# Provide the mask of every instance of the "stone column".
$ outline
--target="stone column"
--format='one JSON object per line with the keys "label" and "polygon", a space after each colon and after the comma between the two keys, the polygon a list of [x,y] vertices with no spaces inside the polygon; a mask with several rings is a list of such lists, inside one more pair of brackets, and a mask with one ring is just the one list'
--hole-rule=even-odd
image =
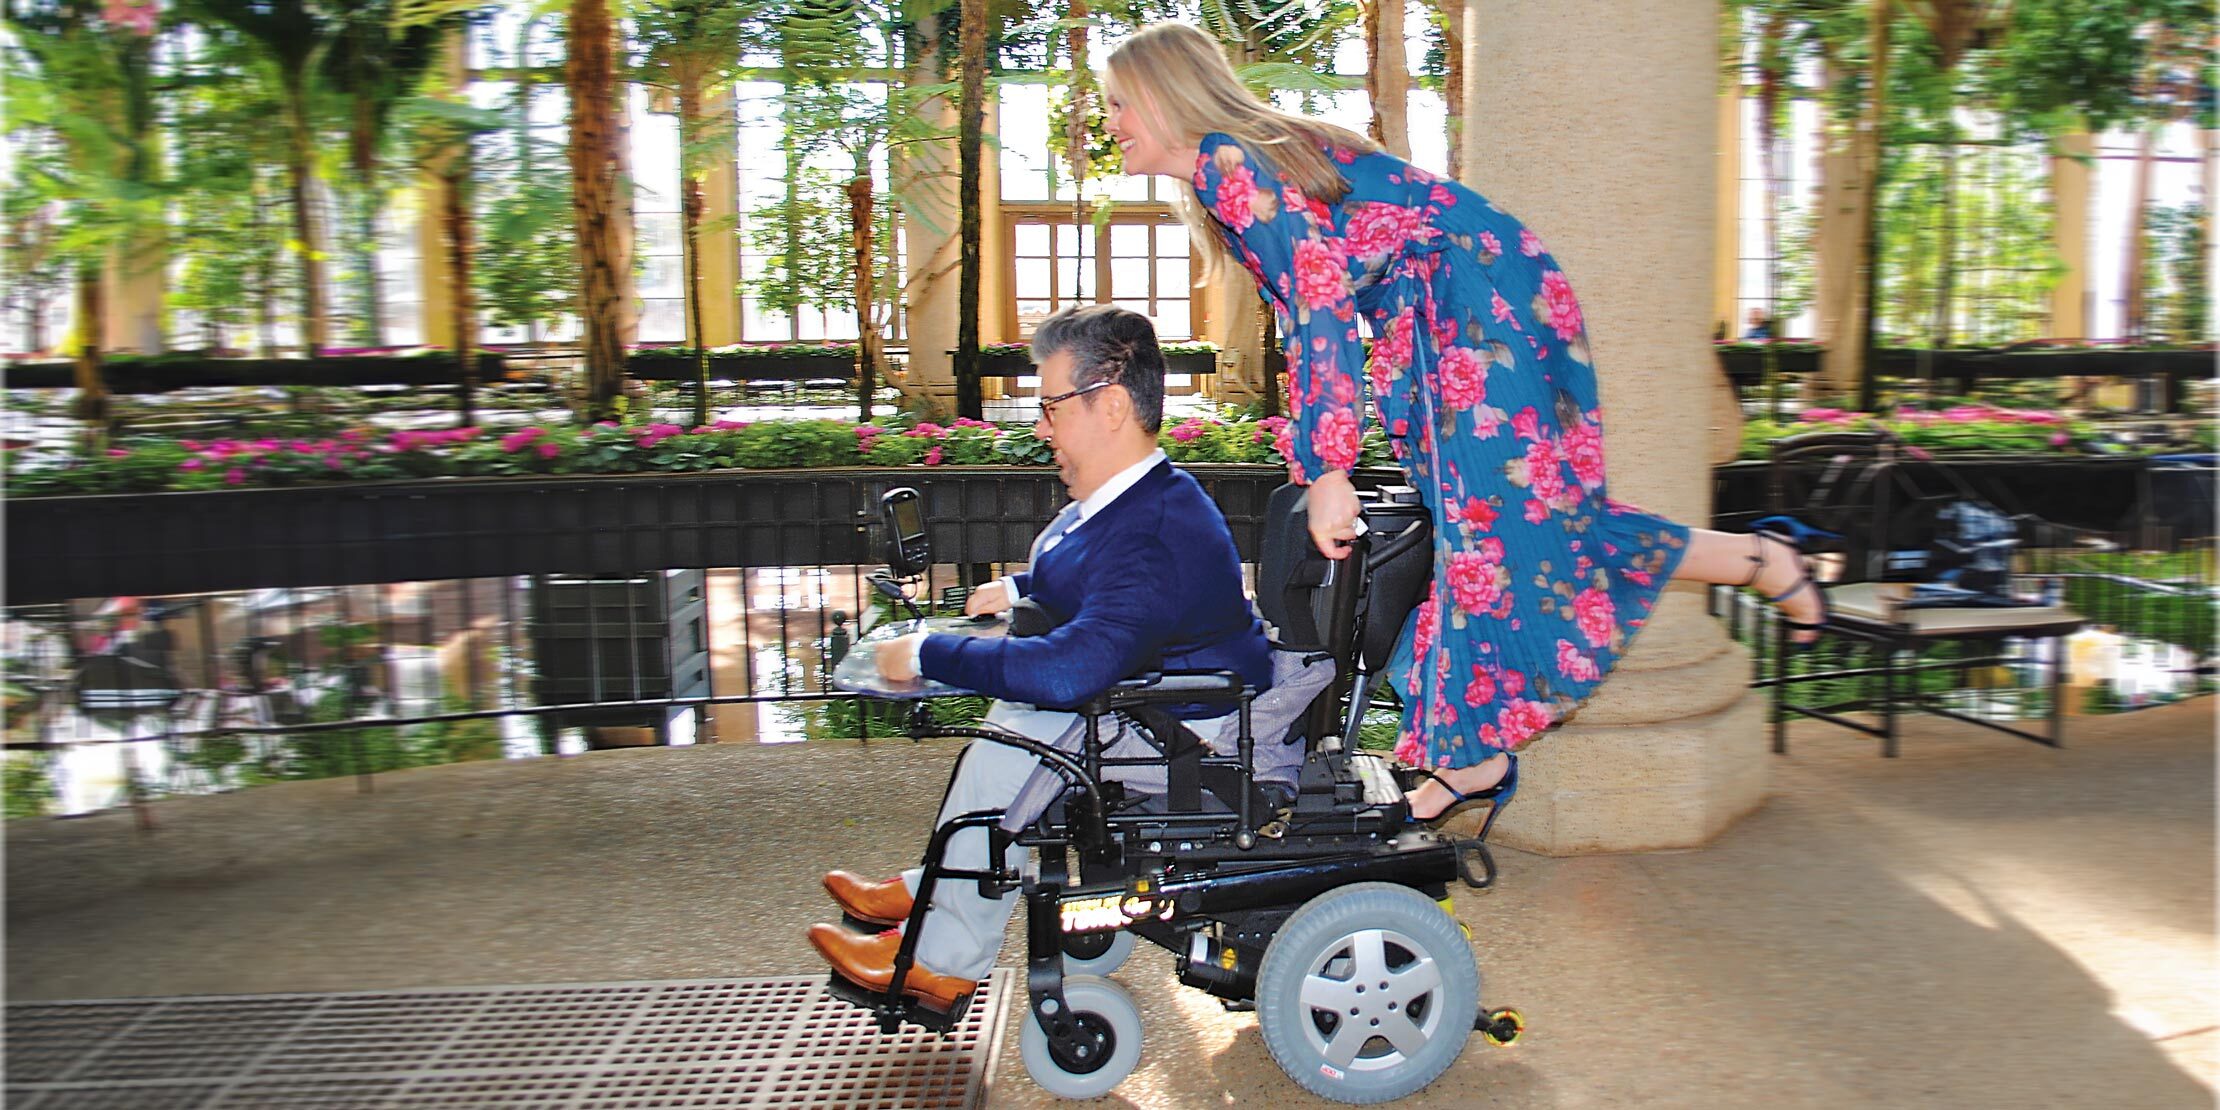
{"label": "stone column", "polygon": [[[899,168],[892,190],[906,193],[918,216],[902,215],[907,241],[903,291],[907,348],[905,394],[942,412],[954,411],[953,365],[949,352],[955,345],[958,317],[960,197],[956,141],[952,140],[911,144],[895,157]],[[947,78],[940,72],[937,47],[930,41],[910,73],[911,84],[938,84]],[[953,129],[957,107],[952,98],[938,98],[920,105],[917,111],[935,124]]]}
{"label": "stone column", "polygon": [[1193,293],[1198,323],[1196,337],[1218,345],[1217,372],[1209,394],[1217,401],[1235,405],[1248,404],[1263,396],[1266,385],[1260,303],[1254,282],[1244,270],[1229,263]]}
{"label": "stone column", "polygon": [[[166,269],[169,258],[166,229],[158,225],[141,230],[128,241],[111,248],[102,270],[107,307],[102,348],[108,353],[158,354],[165,350],[162,325],[166,314]],[[198,336],[189,338],[188,346],[198,345]]]}
{"label": "stone column", "polygon": [[[1632,6],[1603,0],[1473,0],[1487,34],[1468,40],[1466,65],[1488,110],[1465,165],[1481,191],[1542,235],[1580,293],[1601,380],[1612,495],[1693,525],[1708,521],[1711,482],[1704,434],[1715,370],[1710,346],[1716,176],[1718,42],[1716,4],[1692,0]],[[1763,701],[1748,690],[1748,656],[1706,615],[1701,587],[1669,587],[1627,658],[1590,703],[1523,757],[1520,799],[1505,813],[1500,839],[1516,848],[1554,854],[1701,846],[1764,801],[1768,768]]]}
{"label": "stone column", "polygon": [[454,344],[453,323],[447,310],[450,299],[450,276],[446,261],[446,237],[439,218],[439,202],[442,186],[433,174],[418,172],[411,197],[418,250],[417,265],[419,277],[419,315],[422,343],[427,346],[452,349]]}
{"label": "stone column", "polygon": [[[1712,306],[1715,328],[1723,322],[1725,338],[1734,339],[1742,333],[1743,325],[1738,311],[1741,177],[1741,77],[1738,69],[1719,82],[1716,100],[1714,243]],[[1740,450],[1743,416],[1739,395],[1732,381],[1715,363],[1709,386],[1709,461],[1716,465],[1734,461]]]}
{"label": "stone column", "polygon": [[1712,271],[1712,310],[1715,326],[1723,323],[1725,339],[1739,338],[1745,325],[1738,310],[1740,230],[1741,91],[1738,74],[1720,82],[1716,98],[1716,176],[1713,238],[1715,261]]}
{"label": "stone column", "polygon": [[2054,200],[2054,245],[2063,270],[2053,291],[2049,335],[2062,338],[2080,338],[2088,336],[2087,306],[2092,172],[2090,166],[2079,160],[2094,155],[2094,138],[2084,131],[2060,136],[2051,163],[2051,189]]}

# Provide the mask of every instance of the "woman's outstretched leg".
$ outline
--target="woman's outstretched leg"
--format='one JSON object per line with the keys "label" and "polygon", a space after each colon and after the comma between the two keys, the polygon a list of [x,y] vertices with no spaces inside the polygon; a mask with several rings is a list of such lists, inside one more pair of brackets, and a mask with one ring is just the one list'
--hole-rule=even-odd
{"label": "woman's outstretched leg", "polygon": [[[1469,794],[1495,786],[1508,771],[1510,760],[1507,754],[1499,754],[1482,762],[1468,767],[1436,770],[1435,774],[1450,784],[1458,794]],[[1439,782],[1429,779],[1405,796],[1411,818],[1428,821],[1456,802],[1456,796]]]}
{"label": "woman's outstretched leg", "polygon": [[[1769,597],[1779,596],[1795,587],[1805,574],[1800,552],[1791,545],[1769,536],[1690,529],[1688,546],[1672,578],[1714,584],[1751,586]],[[1815,584],[1777,603],[1788,620],[1810,624],[1818,623],[1824,615],[1823,603]],[[1813,628],[1793,631],[1791,642],[1806,643],[1818,640],[1820,633]]]}

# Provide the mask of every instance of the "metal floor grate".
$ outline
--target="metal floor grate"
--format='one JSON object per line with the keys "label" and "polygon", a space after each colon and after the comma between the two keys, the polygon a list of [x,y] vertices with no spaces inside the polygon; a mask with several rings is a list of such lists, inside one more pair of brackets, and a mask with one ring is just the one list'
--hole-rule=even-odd
{"label": "metal floor grate", "polygon": [[22,1003],[5,1007],[6,1105],[12,1110],[190,1110],[463,1107],[626,1108],[731,1106],[961,1108],[979,1106],[1000,1039],[1001,1010],[1014,973],[996,969],[958,1027],[946,1038],[912,1030],[886,1037],[865,1012],[828,996],[823,977],[586,984],[288,995],[192,997]]}

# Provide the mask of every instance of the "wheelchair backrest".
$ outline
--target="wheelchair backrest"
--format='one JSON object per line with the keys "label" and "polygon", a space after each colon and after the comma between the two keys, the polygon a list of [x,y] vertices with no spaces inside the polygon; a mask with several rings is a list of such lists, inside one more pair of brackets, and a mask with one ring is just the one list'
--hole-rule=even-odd
{"label": "wheelchair backrest", "polygon": [[1257,585],[1258,610],[1277,632],[1279,645],[1290,650],[1330,652],[1345,675],[1360,658],[1366,672],[1383,669],[1407,618],[1423,599],[1432,572],[1433,550],[1431,521],[1424,506],[1365,495],[1368,533],[1362,556],[1334,562],[1319,553],[1309,534],[1303,488],[1289,484],[1276,489],[1268,501]]}
{"label": "wheelchair backrest", "polygon": [[1354,576],[1338,573],[1338,565],[1322,556],[1309,535],[1305,488],[1285,483],[1268,498],[1261,556],[1257,574],[1257,605],[1264,620],[1274,628],[1279,647],[1302,652],[1330,651],[1340,659],[1349,639],[1357,583]]}

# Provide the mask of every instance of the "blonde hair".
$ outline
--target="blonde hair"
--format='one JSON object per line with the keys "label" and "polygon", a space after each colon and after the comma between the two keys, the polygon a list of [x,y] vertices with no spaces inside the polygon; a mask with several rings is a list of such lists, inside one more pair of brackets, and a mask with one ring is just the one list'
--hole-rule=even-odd
{"label": "blonde hair", "polygon": [[[1253,152],[1267,156],[1280,176],[1308,197],[1335,203],[1348,193],[1350,187],[1322,146],[1333,145],[1368,154],[1380,149],[1371,139],[1340,127],[1274,109],[1243,86],[1218,42],[1193,25],[1165,23],[1146,27],[1119,45],[1107,58],[1108,77],[1125,91],[1144,93],[1156,117],[1141,120],[1169,148],[1195,144],[1212,132],[1228,135]],[[1205,262],[1205,278],[1214,275],[1222,264],[1235,261],[1215,223],[1190,188],[1180,188],[1175,206]]]}

